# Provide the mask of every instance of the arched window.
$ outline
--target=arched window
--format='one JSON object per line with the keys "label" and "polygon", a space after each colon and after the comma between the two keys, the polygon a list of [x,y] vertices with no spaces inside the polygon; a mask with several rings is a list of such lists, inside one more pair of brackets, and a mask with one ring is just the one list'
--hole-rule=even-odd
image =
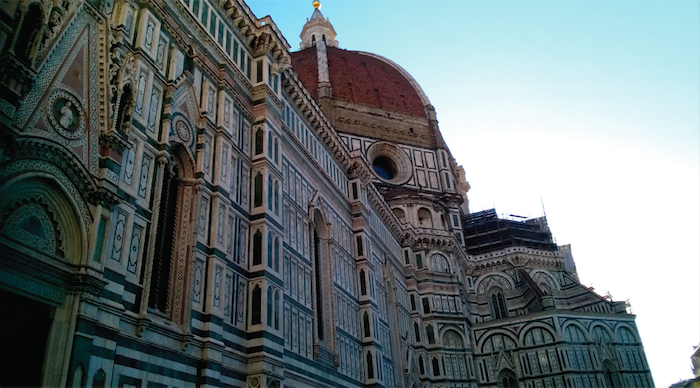
{"label": "arched window", "polygon": [[632,344],[637,342],[636,338],[632,332],[628,329],[624,327],[621,327],[618,332],[618,338],[619,342],[627,344]]}
{"label": "arched window", "polygon": [[513,339],[505,335],[501,334],[494,334],[487,338],[484,342],[482,346],[482,353],[498,352],[500,350],[511,350],[517,348]]}
{"label": "arched window", "polygon": [[267,199],[268,203],[267,207],[269,210],[273,210],[273,191],[272,176],[268,174],[267,187],[267,195],[268,193]]}
{"label": "arched window", "polygon": [[524,342],[525,346],[530,346],[546,344],[554,342],[553,337],[549,331],[542,328],[535,327],[531,329],[525,334],[524,338]]}
{"label": "arched window", "polygon": [[433,374],[435,377],[440,376],[440,372],[438,359],[434,357],[433,359],[432,357],[432,370]]}
{"label": "arched window", "polygon": [[500,319],[508,317],[508,311],[506,305],[505,300],[501,292],[497,292],[492,294],[489,302],[491,310],[491,315],[493,319]]}
{"label": "arched window", "polygon": [[426,332],[429,344],[434,344],[435,342],[435,338],[434,329],[431,323],[426,326]]}
{"label": "arched window", "polygon": [[406,218],[405,213],[402,209],[398,208],[394,208],[393,211],[396,216],[402,224],[406,222]]}
{"label": "arched window", "polygon": [[268,380],[267,388],[279,388],[280,386],[278,381],[276,380],[270,379],[272,380]]}
{"label": "arched window", "polygon": [[105,372],[101,369],[94,374],[92,386],[94,388],[104,388],[106,383],[106,376]]}
{"label": "arched window", "polygon": [[84,376],[84,369],[81,363],[75,369],[73,374],[72,383],[72,387],[79,388],[84,386],[83,382]]}
{"label": "arched window", "polygon": [[505,371],[502,376],[501,381],[503,388],[518,388],[517,380],[515,379],[515,375],[510,371]]}
{"label": "arched window", "polygon": [[[273,138],[272,133],[268,133],[268,146],[267,153],[271,160],[273,157]],[[271,74],[270,72],[269,74]]]}
{"label": "arched window", "polygon": [[432,228],[432,220],[430,212],[427,208],[422,208],[418,209],[418,227],[427,228]]}
{"label": "arched window", "polygon": [[604,329],[600,326],[595,326],[592,331],[592,335],[595,342],[608,344],[607,343],[612,343],[611,337],[607,330]]}
{"label": "arched window", "polygon": [[416,306],[415,296],[412,294],[410,294],[410,296],[411,310],[414,311],[417,309]]}
{"label": "arched window", "polygon": [[275,214],[279,215],[279,183],[280,182],[276,181],[274,183],[274,210]]}
{"label": "arched window", "polygon": [[[274,157],[275,163],[279,163],[278,154],[278,146],[279,142],[277,138],[276,137],[274,144]],[[275,79],[275,84],[277,81],[277,79]]]}
{"label": "arched window", "polygon": [[266,313],[267,319],[267,326],[272,326],[273,310],[272,302],[273,298],[273,294],[272,289],[271,287],[268,287],[267,294],[267,309]]}
{"label": "arched window", "polygon": [[423,375],[425,375],[425,368],[423,358],[422,356],[419,356],[418,361],[420,374]]}
{"label": "arched window", "polygon": [[446,257],[440,254],[434,254],[430,260],[430,270],[434,272],[446,273],[450,273],[450,269],[448,261]]}
{"label": "arched window", "polygon": [[370,322],[368,313],[365,311],[363,314],[363,325],[364,337],[369,337],[371,336],[370,331]]}
{"label": "arched window", "polygon": [[253,265],[260,265],[262,262],[262,234],[259,230],[254,233],[253,238]]}
{"label": "arched window", "polygon": [[360,291],[361,295],[367,295],[367,288],[365,275],[365,271],[363,270],[364,269],[360,270]]}
{"label": "arched window", "polygon": [[417,322],[414,322],[414,335],[416,343],[420,342],[421,341],[420,332],[419,326]]}
{"label": "arched window", "polygon": [[368,379],[373,379],[374,377],[374,369],[372,353],[368,351],[366,359],[367,365],[367,373]]}
{"label": "arched window", "polygon": [[253,325],[261,323],[261,312],[262,294],[261,296],[262,291],[260,287],[256,285],[253,290],[252,294],[251,303],[251,324]]}
{"label": "arched window", "polygon": [[618,388],[622,387],[619,374],[613,363],[609,360],[604,360],[604,374],[609,388]]}
{"label": "arched window", "polygon": [[258,155],[263,153],[263,136],[264,136],[262,128],[258,128],[255,134],[255,145],[254,149],[255,151],[255,155]]}
{"label": "arched window", "polygon": [[33,68],[33,63],[42,33],[44,22],[44,15],[38,3],[32,3],[27,9],[23,19],[22,25],[18,30],[17,40],[15,44],[14,51],[18,59]]}
{"label": "arched window", "polygon": [[175,164],[170,172],[166,166],[163,177],[160,206],[158,216],[158,229],[156,235],[156,239],[157,249],[155,249],[148,302],[150,307],[165,313],[169,311],[170,278],[173,253],[173,249],[175,242],[178,202],[178,193],[180,184],[178,174],[178,166]]}
{"label": "arched window", "polygon": [[584,334],[581,329],[574,325],[568,325],[564,331],[564,336],[567,341],[572,342],[577,342],[581,343],[586,342],[586,338]]}
{"label": "arched window", "polygon": [[274,248],[274,270],[278,272],[279,272],[280,254],[280,248],[279,237],[275,237]]}
{"label": "arched window", "polygon": [[324,340],[323,302],[323,299],[321,287],[322,283],[322,277],[320,267],[321,263],[320,250],[320,239],[316,229],[314,229],[313,234],[315,269],[316,290],[317,324],[317,332],[320,340]]}
{"label": "arched window", "polygon": [[272,233],[268,231],[267,242],[268,242],[267,247],[267,266],[272,269],[273,267],[273,240]]}
{"label": "arched window", "polygon": [[273,307],[274,311],[274,327],[277,331],[279,328],[279,320],[280,322],[279,313],[280,292],[278,289],[275,293],[274,303]]}
{"label": "arched window", "polygon": [[422,298],[423,311],[425,315],[426,314],[430,313],[430,307],[428,298]]}
{"label": "arched window", "polygon": [[257,172],[254,178],[254,207],[258,207],[262,206],[262,201],[263,195],[262,197],[263,185],[263,178],[261,173]]}
{"label": "arched window", "polygon": [[447,330],[443,335],[443,346],[447,348],[455,348],[460,349],[464,348],[462,337],[456,331],[452,330]]}

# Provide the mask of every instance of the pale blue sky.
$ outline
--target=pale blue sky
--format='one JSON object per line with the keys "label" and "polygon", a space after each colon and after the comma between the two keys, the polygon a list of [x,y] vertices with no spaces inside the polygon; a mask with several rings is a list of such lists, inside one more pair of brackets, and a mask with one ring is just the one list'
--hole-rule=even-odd
{"label": "pale blue sky", "polygon": [[[700,340],[700,5],[699,1],[355,1],[325,0],[321,11],[334,25],[341,48],[376,53],[399,63],[418,81],[437,110],[440,128],[457,162],[463,165],[472,188],[469,195],[472,212],[495,207],[501,214],[542,215],[541,197],[553,232],[559,244],[571,244],[581,280],[603,294],[609,290],[616,300],[630,299],[657,387],[666,387],[682,378],[692,378],[689,356]],[[311,1],[249,1],[249,5],[258,18],[270,14],[294,50],[298,50],[300,29],[312,12]]]}

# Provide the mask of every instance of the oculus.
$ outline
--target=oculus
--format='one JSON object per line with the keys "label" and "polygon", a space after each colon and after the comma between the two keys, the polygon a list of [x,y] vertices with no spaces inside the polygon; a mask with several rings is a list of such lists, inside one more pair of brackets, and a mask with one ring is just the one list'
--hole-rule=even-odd
{"label": "oculus", "polygon": [[371,163],[374,172],[379,179],[387,183],[396,184],[402,184],[408,181],[412,174],[412,164],[407,154],[401,149],[391,143],[385,142],[378,142],[371,145],[367,151],[367,158]]}

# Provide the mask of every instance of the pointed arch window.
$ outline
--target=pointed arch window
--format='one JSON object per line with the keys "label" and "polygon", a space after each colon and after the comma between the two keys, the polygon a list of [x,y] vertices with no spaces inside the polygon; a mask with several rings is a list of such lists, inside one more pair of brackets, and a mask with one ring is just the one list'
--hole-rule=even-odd
{"label": "pointed arch window", "polygon": [[432,325],[433,324],[428,324],[426,328],[426,332],[429,344],[434,344],[435,342],[435,338],[434,329]]}
{"label": "pointed arch window", "polygon": [[367,367],[367,373],[368,379],[373,379],[374,377],[374,369],[372,353],[368,352],[366,357]]}
{"label": "pointed arch window", "polygon": [[433,359],[432,357],[432,370],[433,374],[435,377],[440,376],[440,371],[438,359],[434,357]]}
{"label": "pointed arch window", "polygon": [[267,295],[267,308],[266,313],[267,321],[266,319],[267,326],[273,327],[272,321],[273,317],[273,295],[272,288],[268,286]]}
{"label": "pointed arch window", "polygon": [[[272,158],[273,160],[273,137],[271,132],[269,132],[268,135],[268,142],[267,153],[271,160]],[[270,71],[268,75],[272,74],[271,73]]]}
{"label": "pointed arch window", "polygon": [[273,309],[274,309],[274,327],[277,331],[279,328],[280,316],[279,312],[280,292],[278,289],[275,293]]}
{"label": "pointed arch window", "polygon": [[414,322],[414,332],[415,342],[417,343],[421,341],[420,333],[420,329],[418,323],[416,322]]}
{"label": "pointed arch window", "polygon": [[317,320],[317,332],[320,340],[324,340],[324,331],[323,308],[323,299],[321,287],[322,279],[320,268],[321,263],[320,252],[320,239],[316,229],[314,229],[313,234],[314,251],[316,287]]}
{"label": "pointed arch window", "polygon": [[256,285],[253,290],[252,294],[251,303],[251,324],[253,325],[261,323],[261,311],[262,295],[262,291],[259,285]]}
{"label": "pointed arch window", "polygon": [[279,182],[275,180],[274,185],[274,211],[276,215],[279,215]]}
{"label": "pointed arch window", "polygon": [[518,388],[518,384],[513,373],[509,371],[506,371],[501,379],[502,385],[505,388]]}
{"label": "pointed arch window", "polygon": [[273,191],[272,176],[268,174],[267,187],[267,203],[268,201],[267,207],[269,210],[273,210]]}
{"label": "pointed arch window", "polygon": [[93,378],[92,388],[104,388],[106,383],[106,376],[105,372],[101,369],[96,372],[96,373]]}
{"label": "pointed arch window", "polygon": [[605,360],[604,365],[604,375],[609,387],[612,388],[618,388],[622,387],[620,376],[615,367],[610,360]]}
{"label": "pointed arch window", "polygon": [[257,172],[254,178],[254,199],[253,203],[254,207],[258,207],[262,206],[263,196],[262,192],[263,190],[263,178],[261,173]]}
{"label": "pointed arch window", "polygon": [[262,234],[258,229],[253,236],[253,265],[260,265],[262,262]]}
{"label": "pointed arch window", "polygon": [[267,266],[272,269],[273,267],[273,237],[271,232],[268,232],[267,242]]}
{"label": "pointed arch window", "polygon": [[496,292],[492,294],[489,302],[491,310],[492,318],[495,319],[502,319],[508,317],[508,311],[506,305],[505,299],[501,292]]}
{"label": "pointed arch window", "polygon": [[425,375],[425,368],[424,361],[422,356],[419,356],[418,361],[420,374],[423,375]]}
{"label": "pointed arch window", "polygon": [[160,206],[158,216],[158,229],[156,233],[156,241],[157,247],[155,250],[150,287],[150,294],[148,300],[149,307],[153,308],[167,314],[169,310],[170,278],[173,252],[175,241],[176,230],[178,193],[180,184],[178,176],[178,166],[174,165],[171,172],[166,167],[163,177]]}
{"label": "pointed arch window", "polygon": [[279,237],[275,237],[274,248],[274,270],[278,272],[279,272],[280,256],[280,244]]}
{"label": "pointed arch window", "polygon": [[263,153],[263,138],[264,136],[262,128],[258,128],[255,134],[255,145],[254,149],[255,151],[255,155],[259,155]]}
{"label": "pointed arch window", "polygon": [[360,269],[360,292],[362,296],[367,295],[367,285],[366,283],[365,272],[363,268],[361,271]]}
{"label": "pointed arch window", "polygon": [[368,313],[365,311],[363,314],[363,325],[364,337],[370,337],[370,322]]}

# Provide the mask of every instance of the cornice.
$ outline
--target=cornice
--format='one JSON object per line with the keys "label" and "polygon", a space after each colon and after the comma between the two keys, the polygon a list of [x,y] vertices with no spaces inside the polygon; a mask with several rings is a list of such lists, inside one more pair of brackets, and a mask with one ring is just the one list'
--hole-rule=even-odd
{"label": "cornice", "polygon": [[507,269],[523,267],[544,269],[557,271],[564,269],[564,257],[562,253],[558,251],[554,252],[528,248],[524,247],[512,247],[497,251],[475,256],[469,255],[467,260],[459,264],[466,273],[472,275],[478,275],[487,272],[500,269]]}

